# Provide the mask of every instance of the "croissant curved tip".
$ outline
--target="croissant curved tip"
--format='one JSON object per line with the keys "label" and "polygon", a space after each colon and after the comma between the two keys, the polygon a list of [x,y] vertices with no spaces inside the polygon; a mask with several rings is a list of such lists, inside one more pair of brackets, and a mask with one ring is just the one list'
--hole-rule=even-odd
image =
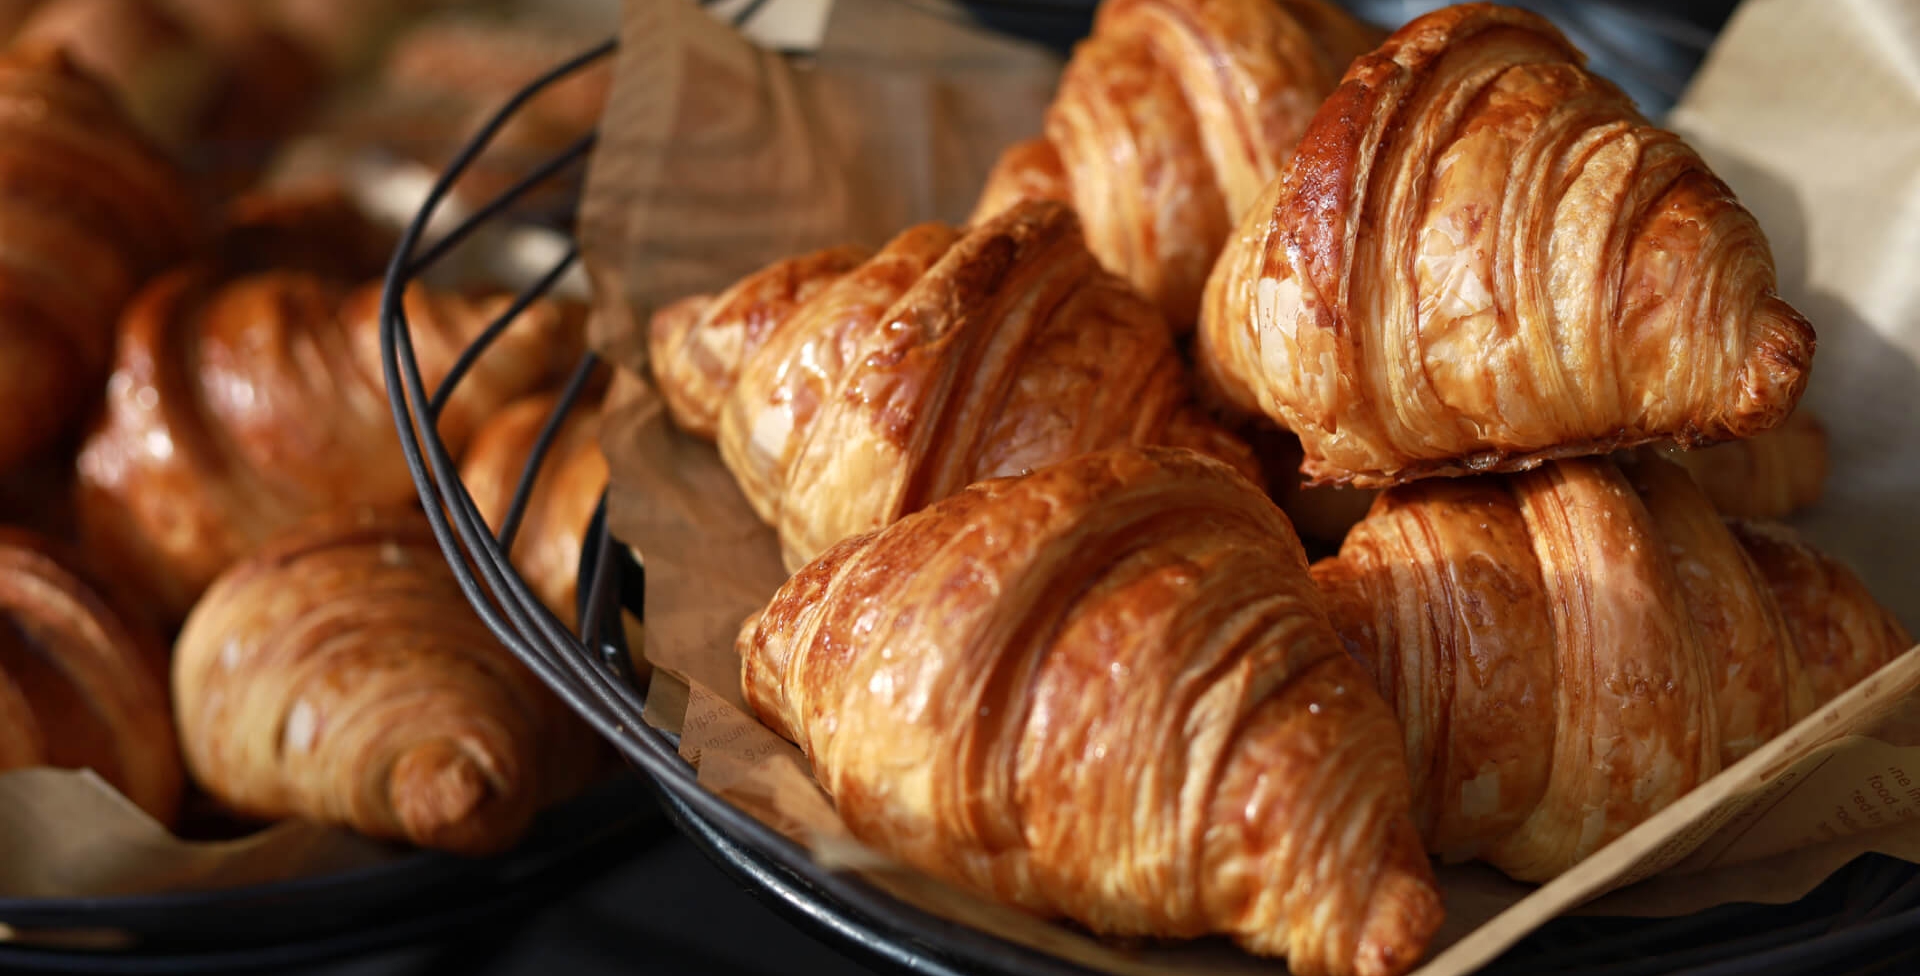
{"label": "croissant curved tip", "polygon": [[495,853],[511,845],[530,817],[523,804],[512,802],[513,790],[469,748],[455,740],[435,739],[412,746],[397,759],[388,778],[393,808],[407,838],[420,846],[472,855]]}
{"label": "croissant curved tip", "polygon": [[1420,840],[1409,823],[1395,830],[1383,855],[1385,861],[1357,945],[1353,969],[1356,976],[1398,976],[1417,965],[1444,918],[1444,909],[1431,868]]}
{"label": "croissant curved tip", "polygon": [[1777,296],[1767,294],[1752,318],[1752,342],[1747,355],[1738,412],[1727,425],[1730,438],[1746,438],[1781,425],[1792,413],[1808,382],[1816,346],[1816,335],[1810,323],[1795,309]]}

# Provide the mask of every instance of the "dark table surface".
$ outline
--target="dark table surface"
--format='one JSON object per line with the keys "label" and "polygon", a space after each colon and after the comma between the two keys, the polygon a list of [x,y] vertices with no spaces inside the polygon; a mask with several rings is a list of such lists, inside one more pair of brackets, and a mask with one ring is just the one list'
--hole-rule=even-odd
{"label": "dark table surface", "polygon": [[726,876],[684,839],[663,826],[657,841],[575,893],[516,923],[454,933],[445,944],[408,948],[357,960],[298,971],[297,976],[514,976],[646,974],[665,976],[769,976],[788,973],[861,974],[870,972],[792,926]]}

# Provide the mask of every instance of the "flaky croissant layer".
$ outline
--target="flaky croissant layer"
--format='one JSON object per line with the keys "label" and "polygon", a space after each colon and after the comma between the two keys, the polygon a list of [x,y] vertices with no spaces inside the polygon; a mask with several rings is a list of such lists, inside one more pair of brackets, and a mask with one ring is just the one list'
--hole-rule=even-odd
{"label": "flaky croissant layer", "polygon": [[1482,858],[1521,880],[1546,880],[1564,871],[1853,685],[1911,645],[1912,640],[1848,569],[1810,549],[1779,524],[1724,520],[1684,470],[1645,451],[1619,462],[1600,459],[1561,460],[1515,476],[1427,480],[1383,493],[1334,557],[1314,564],[1313,575],[1350,650],[1366,663],[1399,717],[1414,778],[1416,816],[1430,850],[1452,859]]}
{"label": "flaky croissant layer", "polygon": [[345,825],[369,835],[464,853],[498,852],[516,841],[541,805],[582,785],[598,756],[584,727],[490,633],[466,603],[424,517],[412,510],[339,509],[302,521],[223,573],[193,610],[175,646],[173,685],[184,753],[197,783],[238,814],[267,819],[301,817]]}
{"label": "flaky croissant layer", "polygon": [[1264,413],[1301,437],[1312,479],[1379,487],[1427,475],[1525,469],[1545,458],[1589,454],[1656,440],[1691,447],[1766,431],[1789,415],[1805,384],[1815,344],[1812,327],[1777,295],[1769,245],[1749,212],[1676,135],[1651,127],[1617,88],[1585,69],[1583,56],[1544,19],[1516,8],[1467,3],[1411,21],[1375,52],[1357,60],[1308,128],[1293,159],[1236,231],[1207,283],[1197,355],[1203,374],[1223,399],[1248,413]]}
{"label": "flaky croissant layer", "polygon": [[688,298],[655,314],[650,330],[651,371],[676,422],[691,433],[717,438],[721,456],[760,516],[778,529],[789,568],[797,567],[843,538],[883,526],[982,479],[1031,470],[1084,452],[1125,444],[1161,444],[1188,447],[1223,458],[1254,479],[1260,475],[1245,446],[1198,412],[1164,318],[1088,253],[1074,212],[1057,203],[1026,202],[967,230],[929,223],[907,229],[874,255],[843,247],[775,263],[718,295]]}
{"label": "flaky croissant layer", "polygon": [[1070,917],[1103,934],[1185,938],[1221,932],[1256,953],[1285,955],[1293,973],[1397,973],[1412,967],[1441,918],[1438,892],[1407,811],[1406,774],[1391,713],[1333,636],[1286,518],[1250,483],[1222,464],[1185,450],[1122,448],[1079,457],[1025,476],[983,482],[879,531],[840,543],[795,575],[739,635],[746,699],[772,729],[800,744],[854,834],[916,867],[1041,914]]}
{"label": "flaky croissant layer", "polygon": [[1108,0],[1099,5],[1091,36],[1076,47],[1048,113],[1044,137],[1011,146],[996,164],[971,219],[977,224],[1024,198],[1072,203],[1087,223],[1088,245],[1102,264],[1128,280],[1158,307],[1178,332],[1193,327],[1204,281],[1231,228],[1288,159],[1315,110],[1352,59],[1377,43],[1380,35],[1333,4],[1315,0]]}

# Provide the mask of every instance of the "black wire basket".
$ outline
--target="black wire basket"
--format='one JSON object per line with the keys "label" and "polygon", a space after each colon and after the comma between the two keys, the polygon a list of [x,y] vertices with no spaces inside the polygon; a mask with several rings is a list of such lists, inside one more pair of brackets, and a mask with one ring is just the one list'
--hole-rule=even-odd
{"label": "black wire basket", "polygon": [[553,900],[579,888],[661,839],[664,829],[639,776],[621,776],[542,814],[522,843],[504,854],[475,859],[423,849],[358,869],[269,883],[200,891],[93,897],[0,899],[0,972],[192,974],[277,971],[358,956],[394,947],[432,944],[450,932],[491,933],[504,940],[521,930],[519,923]]}
{"label": "black wire basket", "polygon": [[[670,820],[719,867],[796,924],[871,967],[926,976],[993,973],[1038,976],[1085,976],[1093,970],[917,909],[852,874],[823,868],[800,846],[701,786],[673,737],[642,719],[646,690],[631,664],[621,614],[641,615],[645,573],[628,548],[604,530],[604,496],[585,540],[578,591],[579,634],[563,625],[515,571],[507,556],[548,446],[602,364],[591,351],[582,356],[536,443],[498,533],[490,531],[460,477],[456,461],[434,428],[439,409],[472,365],[519,314],[571,269],[579,253],[572,245],[462,355],[437,390],[426,389],[400,300],[404,288],[489,221],[500,219],[522,196],[582,165],[595,144],[587,135],[428,244],[425,230],[457,181],[519,107],[550,84],[614,52],[609,41],[557,66],[510,100],[451,161],[406,229],[388,269],[381,315],[381,343],[394,421],[432,527],[470,602],[504,644],[646,776]],[[1787,905],[1728,905],[1678,919],[1567,917],[1548,923],[1483,971],[1490,974],[1566,973],[1581,976],[1757,976],[1794,973],[1857,974],[1920,971],[1920,869],[1895,859],[1871,855],[1857,859],[1798,902]],[[1073,2],[1061,15],[1080,18],[1092,5]]]}

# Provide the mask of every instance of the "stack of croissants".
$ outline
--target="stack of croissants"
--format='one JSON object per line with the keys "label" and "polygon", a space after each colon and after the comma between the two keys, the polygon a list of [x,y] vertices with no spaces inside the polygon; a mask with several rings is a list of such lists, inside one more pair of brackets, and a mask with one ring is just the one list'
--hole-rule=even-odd
{"label": "stack of croissants", "polygon": [[[677,427],[713,442],[749,504],[777,534],[791,578],[739,631],[742,691],[761,721],[799,745],[852,833],[906,864],[1026,910],[1122,940],[1226,937],[1301,974],[1400,974],[1417,963],[1442,919],[1432,860],[1480,859],[1522,881],[1552,879],[1862,679],[1913,642],[1850,570],[1799,541],[1778,519],[1818,501],[1827,466],[1822,426],[1797,405],[1813,364],[1814,328],[1780,297],[1761,228],[1682,139],[1654,127],[1543,18],[1487,3],[1442,8],[1386,35],[1324,0],[1106,0],[1067,65],[1041,135],[1006,149],[964,225],[914,225],[875,250],[849,246],[794,257],[651,314],[646,371]],[[149,7],[208,37],[302,39],[291,18],[211,28],[212,3],[46,0],[0,59],[0,167],[13,174],[0,216],[0,470],[72,472],[71,541],[21,528],[0,535],[0,766],[89,766],[163,822],[178,817],[189,780],[222,809],[256,820],[302,816],[450,851],[497,851],[601,767],[594,738],[493,640],[465,602],[414,501],[381,382],[375,335],[383,235],[325,189],[253,188],[211,204],[168,154],[198,125],[243,126],[210,84],[129,82],[40,36],[53,8]],[[582,341],[580,309],[545,299],[525,309],[435,418],[481,510],[496,520]],[[558,617],[570,620],[581,532],[607,475],[588,410],[575,412],[516,541],[515,562]],[[429,384],[512,299],[414,286],[405,302]],[[276,59],[233,56],[231,79]]]}
{"label": "stack of croissants", "polygon": [[[380,840],[482,855],[515,845],[542,807],[577,792],[606,770],[603,744],[492,636],[464,597],[419,507],[385,392],[378,338],[381,275],[394,246],[390,232],[357,207],[349,181],[311,172],[281,179],[275,156],[295,138],[326,137],[322,110],[355,60],[374,59],[387,83],[499,67],[502,90],[467,93],[490,107],[569,51],[530,56],[518,30],[473,19],[393,21],[428,4],[283,0],[42,0],[0,5],[0,467],[0,771],[37,766],[90,769],[158,822],[188,837],[218,837],[289,817],[347,827]],[[564,379],[583,352],[584,305],[545,298],[526,306],[437,411],[438,432],[462,460],[475,505],[498,526]],[[590,404],[569,414],[533,488],[511,555],[558,620],[571,623],[581,540],[606,478]],[[414,284],[403,297],[421,367],[431,387],[493,320],[517,309],[502,283]]]}
{"label": "stack of croissants", "polygon": [[776,532],[791,577],[738,634],[743,698],[766,726],[799,745],[851,833],[901,862],[1019,908],[1126,941],[1223,936],[1300,974],[1394,974],[1418,963],[1443,916],[1432,862],[1478,859],[1527,882],[1556,877],[1907,650],[1912,640],[1849,569],[1811,548],[1778,520],[1820,497],[1827,447],[1820,423],[1796,407],[1813,366],[1814,328],[1776,294],[1770,247],[1751,215],[1680,137],[1654,127],[1542,17],[1488,3],[1443,7],[1384,36],[1322,0],[1105,0],[1067,66],[1037,139],[1005,149],[967,223],[911,226],[876,250],[837,248],[778,261],[722,291],[665,305],[650,318],[650,373],[676,426],[712,441],[754,510]]}

